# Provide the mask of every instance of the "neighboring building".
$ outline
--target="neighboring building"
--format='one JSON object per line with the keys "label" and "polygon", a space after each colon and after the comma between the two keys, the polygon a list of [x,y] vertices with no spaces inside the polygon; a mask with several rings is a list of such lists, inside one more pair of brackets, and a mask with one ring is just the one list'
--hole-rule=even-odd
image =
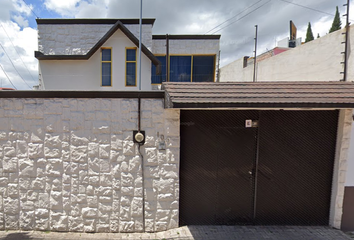
{"label": "neighboring building", "polygon": [[[295,48],[291,48],[287,51],[257,62],[256,73],[256,81],[338,81],[344,78],[341,72],[343,72],[343,63],[344,55],[341,53],[344,52],[344,44],[341,43],[345,41],[344,29],[343,29],[314,40]],[[244,59],[241,58],[225,66],[220,69],[220,82],[235,81],[253,81],[253,64],[244,65]],[[348,79],[354,79],[354,69],[349,67],[348,70]],[[353,66],[353,56],[349,53],[348,66]],[[354,32],[349,30],[349,39],[354,37]],[[354,48],[354,43],[350,41],[349,51]]]}
{"label": "neighboring building", "polygon": [[[339,81],[343,79],[343,65],[344,53],[345,29],[342,29],[302,45],[278,55],[257,62],[256,78],[257,82],[270,81]],[[348,168],[348,173],[345,182],[345,192],[342,193],[344,200],[344,205],[342,227],[343,230],[354,230],[354,210],[353,206],[354,198],[354,141],[351,141],[349,149]],[[242,58],[220,69],[220,82],[239,81],[253,81],[253,65],[244,66]],[[348,63],[347,76],[347,81],[354,81],[353,55],[351,53],[351,49],[354,49],[354,41],[350,40],[354,38],[354,31],[349,31]],[[345,133],[349,136],[351,133],[351,138],[354,138],[354,131]],[[353,94],[353,91],[349,91],[348,94]],[[353,30],[351,25],[350,30]]]}
{"label": "neighboring building", "polygon": [[[133,91],[138,90],[138,74],[139,64],[138,60],[139,32],[139,19],[37,19],[38,29],[38,51],[34,54],[39,61],[39,88],[49,90],[100,90],[117,91],[126,90]],[[152,30],[155,19],[143,19],[142,33],[141,90],[147,90],[158,89],[161,83],[168,80],[174,82],[214,82],[216,77],[217,60],[219,56],[219,43],[220,35],[152,35]],[[169,63],[166,65],[166,56],[168,56]]]}
{"label": "neighboring building", "polygon": [[[259,62],[271,57],[272,57],[286,51],[290,49],[291,48],[283,47],[276,47],[258,56],[257,57],[257,62]],[[243,68],[245,68],[249,66],[253,66],[254,62],[254,57],[250,57],[246,56],[243,59]]]}
{"label": "neighboring building", "polygon": [[11,90],[16,90],[12,88],[2,88],[1,86],[0,91],[6,90],[4,91]]}

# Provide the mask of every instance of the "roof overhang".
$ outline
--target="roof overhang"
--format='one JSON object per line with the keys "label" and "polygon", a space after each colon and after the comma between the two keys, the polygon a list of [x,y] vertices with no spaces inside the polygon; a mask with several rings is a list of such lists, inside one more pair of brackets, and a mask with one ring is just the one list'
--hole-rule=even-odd
{"label": "roof overhang", "polygon": [[214,40],[219,40],[221,36],[222,35],[172,35],[168,34],[166,35],[152,35],[152,39],[155,40],[163,40],[167,38],[167,37],[171,40]]}
{"label": "roof overhang", "polygon": [[214,83],[163,83],[162,88],[165,92],[165,108],[194,109],[349,109],[354,108],[354,83],[350,82],[289,82],[236,82]]}
{"label": "roof overhang", "polygon": [[16,90],[14,91],[0,91],[0,98],[159,98],[164,99],[164,91],[79,91],[65,90],[67,91],[62,90],[58,91],[59,90],[49,90],[51,91],[43,90],[29,90],[23,91]]}

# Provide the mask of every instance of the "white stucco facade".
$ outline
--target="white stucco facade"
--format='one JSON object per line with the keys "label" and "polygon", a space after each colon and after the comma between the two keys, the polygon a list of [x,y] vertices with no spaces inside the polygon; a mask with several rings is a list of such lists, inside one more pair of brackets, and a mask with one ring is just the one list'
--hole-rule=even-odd
{"label": "white stucco facade", "polygon": [[[27,230],[93,232],[142,232],[145,220],[145,231],[154,232],[178,227],[179,197],[179,110],[163,109],[163,99],[142,99],[141,129],[146,131],[146,143],[140,148],[143,158],[143,166],[137,143],[133,142],[133,131],[138,129],[138,99],[108,99],[92,98],[82,99],[68,98],[37,98],[25,99],[17,98],[15,99],[0,99],[0,157],[2,163],[0,167],[0,230]],[[158,149],[161,135],[164,135],[166,149]]]}
{"label": "white stucco facade", "polygon": [[[133,86],[126,86],[126,70],[125,66],[126,62],[126,48],[136,48],[136,45],[119,29],[101,46],[113,49],[112,50],[112,86],[101,86],[101,54],[100,50],[96,51],[90,59],[86,60],[39,60],[40,75],[43,80],[43,89],[52,90],[104,90],[110,91],[127,90],[139,90],[138,86],[132,87]],[[146,55],[142,53],[142,90],[151,90],[150,77],[151,79],[151,60]],[[138,85],[138,74],[139,64],[137,60],[136,69],[137,85]],[[137,53],[136,59],[138,59],[138,48]]]}
{"label": "white stucco facade", "polygon": [[339,113],[337,133],[336,155],[335,156],[333,175],[332,186],[332,191],[330,211],[330,220],[329,225],[338,229],[340,229],[342,220],[343,208],[343,202],[346,183],[346,176],[352,174],[351,169],[347,167],[350,160],[348,155],[349,145],[351,137],[350,133],[352,128],[352,109],[342,109]]}
{"label": "white stucco facade", "polygon": [[[343,65],[342,63],[345,56],[340,52],[344,52],[344,44],[341,43],[345,41],[344,29],[342,29],[292,49],[261,61],[257,63],[257,81],[338,81],[342,79]],[[221,82],[234,81],[253,81],[253,64],[243,68],[243,59],[239,59],[221,68],[220,79]],[[349,43],[350,43],[349,52],[348,66],[352,66],[354,59],[350,53],[354,46],[353,41],[350,40],[354,38],[354,32],[350,30]],[[354,69],[349,67],[348,70],[348,80],[354,79]]]}
{"label": "white stucco facade", "polygon": [[[348,152],[348,158],[349,160],[347,164],[348,172],[349,172],[346,176],[346,186],[354,186],[354,127],[352,127],[351,132],[351,139]],[[353,116],[351,119],[352,121],[352,126],[353,124]]]}

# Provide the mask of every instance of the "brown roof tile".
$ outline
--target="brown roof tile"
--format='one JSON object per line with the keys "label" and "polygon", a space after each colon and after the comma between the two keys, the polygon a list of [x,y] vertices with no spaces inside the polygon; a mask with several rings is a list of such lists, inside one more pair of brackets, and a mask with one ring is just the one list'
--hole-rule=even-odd
{"label": "brown roof tile", "polygon": [[162,88],[166,91],[165,98],[165,104],[167,108],[354,108],[354,83],[350,82],[291,82],[236,82],[214,83],[177,83],[171,82],[162,84]]}

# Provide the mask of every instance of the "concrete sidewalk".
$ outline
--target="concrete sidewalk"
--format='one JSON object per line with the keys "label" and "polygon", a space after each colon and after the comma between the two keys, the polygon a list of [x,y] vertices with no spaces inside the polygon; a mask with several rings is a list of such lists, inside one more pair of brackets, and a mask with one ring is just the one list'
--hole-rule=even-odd
{"label": "concrete sidewalk", "polygon": [[242,240],[299,240],[348,240],[353,239],[341,231],[327,227],[291,226],[186,226],[158,233],[68,233],[48,232],[30,231],[32,232],[20,231],[4,231],[0,232],[0,240],[41,240],[62,240],[101,239],[108,240],[113,239],[142,240],[154,239],[165,240]]}

